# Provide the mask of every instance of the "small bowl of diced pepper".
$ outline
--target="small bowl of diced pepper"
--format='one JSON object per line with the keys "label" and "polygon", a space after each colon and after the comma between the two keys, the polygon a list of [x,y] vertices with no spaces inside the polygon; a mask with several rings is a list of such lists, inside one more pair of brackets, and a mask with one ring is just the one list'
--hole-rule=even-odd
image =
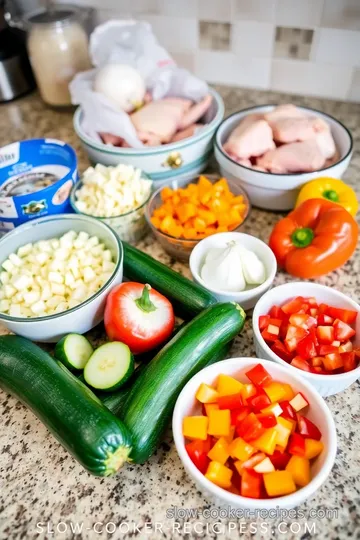
{"label": "small bowl of diced pepper", "polygon": [[213,175],[201,175],[190,182],[184,184],[173,180],[170,185],[159,189],[152,196],[147,206],[145,216],[152,231],[159,242],[168,253],[175,258],[182,260],[188,260],[192,250],[199,241],[209,236],[220,232],[239,231],[249,214],[251,207],[247,194],[238,184],[215,174]]}
{"label": "small bowl of diced pepper", "polygon": [[336,453],[336,431],[334,422],[327,405],[311,385],[285,368],[270,361],[251,358],[232,358],[207,367],[192,378],[182,391],[177,401],[173,417],[173,432],[176,448],[186,470],[201,490],[218,505],[228,504],[234,507],[249,508],[293,508],[311,497],[327,478],[332,468]]}
{"label": "small bowl of diced pepper", "polygon": [[298,372],[314,386],[322,396],[333,395],[347,388],[360,377],[360,306],[350,298],[335,289],[314,283],[297,282],[282,285],[274,288],[263,295],[256,305],[253,314],[253,328],[256,353],[258,357],[275,361],[288,367],[293,373]]}

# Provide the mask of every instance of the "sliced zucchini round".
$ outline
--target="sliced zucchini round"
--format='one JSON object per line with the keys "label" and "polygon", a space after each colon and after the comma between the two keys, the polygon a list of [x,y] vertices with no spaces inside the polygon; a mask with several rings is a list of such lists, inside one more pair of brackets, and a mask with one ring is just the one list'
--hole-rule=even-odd
{"label": "sliced zucchini round", "polygon": [[110,342],[101,346],[93,353],[85,367],[84,372],[84,378],[87,384],[96,389],[107,391],[113,390],[123,385],[128,379],[134,371],[134,358],[128,346],[121,342]]}
{"label": "sliced zucchini round", "polygon": [[72,333],[65,336],[56,344],[54,354],[55,358],[62,362],[66,367],[72,371],[82,370],[93,353],[93,348],[89,341],[81,334]]}

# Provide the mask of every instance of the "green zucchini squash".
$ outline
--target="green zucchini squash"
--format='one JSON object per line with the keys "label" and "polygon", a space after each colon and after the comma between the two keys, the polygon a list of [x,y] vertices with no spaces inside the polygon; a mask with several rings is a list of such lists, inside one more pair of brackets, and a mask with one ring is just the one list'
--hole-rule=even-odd
{"label": "green zucchini squash", "polygon": [[155,259],[147,254],[124,242],[123,241],[124,253],[124,274],[128,280],[144,283],[148,283],[156,290],[165,296],[172,303],[175,313],[184,319],[188,320],[199,314],[202,310],[217,302],[216,298],[204,288],[196,284]]}
{"label": "green zucchini squash", "polygon": [[214,357],[216,351],[235,338],[242,328],[245,320],[245,314],[242,308],[234,303],[220,303],[206,309],[179,331],[144,368],[132,386],[128,396],[122,407],[121,417],[131,433],[133,445],[130,458],[137,463],[143,463],[154,453],[169,422],[179,393],[191,377],[209,364]]}
{"label": "green zucchini squash", "polygon": [[87,387],[62,364],[54,359],[31,341],[17,336],[0,336],[0,387],[16,397],[31,409],[59,441],[90,473],[100,476],[107,476],[115,473],[128,459],[131,448],[131,437],[129,431],[123,423],[111,413]]}

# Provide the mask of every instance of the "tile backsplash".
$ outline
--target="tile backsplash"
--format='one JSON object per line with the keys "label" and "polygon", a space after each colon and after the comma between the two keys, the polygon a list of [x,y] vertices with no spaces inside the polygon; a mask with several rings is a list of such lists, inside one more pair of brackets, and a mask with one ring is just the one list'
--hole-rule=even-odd
{"label": "tile backsplash", "polygon": [[112,18],[133,18],[149,21],[159,41],[173,56],[176,62],[211,83],[220,83],[255,88],[282,90],[287,92],[355,101],[360,101],[360,0],[72,0],[73,3],[92,6],[96,9],[98,22],[103,22]]}

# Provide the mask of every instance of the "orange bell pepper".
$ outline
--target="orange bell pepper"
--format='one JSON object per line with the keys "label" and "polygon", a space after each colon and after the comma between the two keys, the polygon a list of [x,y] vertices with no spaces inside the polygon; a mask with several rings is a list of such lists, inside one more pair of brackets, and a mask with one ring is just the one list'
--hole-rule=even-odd
{"label": "orange bell pepper", "polygon": [[294,481],[290,472],[286,470],[281,471],[276,471],[264,474],[263,477],[266,491],[268,496],[273,497],[285,495],[289,494],[296,491],[296,486]]}
{"label": "orange bell pepper", "polygon": [[210,460],[218,462],[224,465],[229,457],[230,455],[230,448],[229,444],[225,438],[221,436],[216,442],[207,455]]}
{"label": "orange bell pepper", "polygon": [[287,395],[287,390],[284,388],[282,383],[275,381],[271,382],[271,383],[264,387],[264,390],[270,399],[271,402],[274,403],[280,401],[282,400],[280,399],[285,399],[286,393]]}
{"label": "orange bell pepper", "polygon": [[199,387],[195,395],[196,399],[202,403],[214,403],[216,402],[218,397],[218,393],[215,389],[208,385],[204,383],[202,383]]}
{"label": "orange bell pepper", "polygon": [[305,440],[305,458],[310,459],[311,459],[315,457],[321,453],[324,447],[324,444],[320,441],[313,439],[308,438],[306,439]]}
{"label": "orange bell pepper", "polygon": [[279,399],[280,402],[285,400],[288,401],[292,400],[295,395],[295,393],[292,388],[290,384],[284,383],[282,383],[283,390],[285,391],[285,395],[283,398]]}
{"label": "orange bell pepper", "polygon": [[256,449],[240,437],[236,437],[238,438],[234,439],[229,448],[229,450],[231,457],[241,461],[246,461],[250,456],[256,452]]}
{"label": "orange bell pepper", "polygon": [[207,416],[209,416],[210,410],[219,410],[219,407],[217,403],[204,403],[204,408]]}
{"label": "orange bell pepper", "polygon": [[231,487],[231,479],[233,474],[232,470],[220,463],[215,461],[211,461],[206,472],[205,477],[212,482],[220,487],[227,489]]}
{"label": "orange bell pepper", "polygon": [[302,487],[309,483],[311,478],[310,473],[310,463],[308,459],[304,457],[293,455],[286,466],[285,470],[290,472],[292,476],[295,483],[296,484]]}
{"label": "orange bell pepper", "polygon": [[190,439],[194,439],[207,440],[207,435],[208,423],[209,421],[207,416],[187,416],[189,417],[184,417],[183,422],[183,434],[186,438]]}
{"label": "orange bell pepper", "polygon": [[213,409],[209,411],[209,421],[207,433],[210,435],[221,437],[220,436],[226,437],[230,435],[231,419],[230,410],[227,409],[223,410],[215,410]]}
{"label": "orange bell pepper", "polygon": [[304,202],[287,216],[279,221],[275,226],[270,236],[269,245],[276,257],[279,265],[285,269],[288,273],[299,278],[308,279],[319,277],[340,267],[351,257],[356,248],[358,237],[358,225],[349,212],[337,204],[324,199],[309,199]]}

